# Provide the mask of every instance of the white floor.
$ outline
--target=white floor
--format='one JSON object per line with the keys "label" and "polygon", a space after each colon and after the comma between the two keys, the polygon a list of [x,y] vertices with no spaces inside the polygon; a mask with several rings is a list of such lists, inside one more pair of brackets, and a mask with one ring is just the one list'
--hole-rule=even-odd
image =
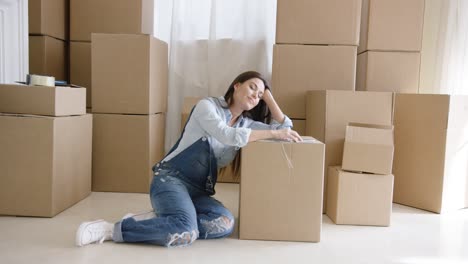
{"label": "white floor", "polygon": [[[468,263],[468,209],[457,211],[449,214],[439,215],[395,204],[394,203],[391,227],[375,227],[341,226],[333,224],[327,216],[323,215],[322,241],[318,243],[255,241],[239,240],[237,229],[230,238],[220,240],[196,241],[191,247],[170,249],[155,246],[138,244],[117,244],[109,241],[101,245],[90,245],[80,248],[74,246],[75,231],[80,222],[101,218],[114,222],[128,212],[140,212],[151,208],[147,195],[141,194],[93,193],[91,196],[53,218],[37,218],[0,216],[0,263],[10,264],[15,263],[142,263],[216,263],[220,264],[233,263],[350,263],[455,264]],[[217,197],[238,217],[238,184],[217,184]]]}

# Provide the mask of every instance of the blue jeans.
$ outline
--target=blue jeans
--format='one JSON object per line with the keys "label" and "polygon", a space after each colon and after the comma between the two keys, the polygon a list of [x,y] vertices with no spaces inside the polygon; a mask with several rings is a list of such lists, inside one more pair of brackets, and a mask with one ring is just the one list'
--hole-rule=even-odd
{"label": "blue jeans", "polygon": [[147,220],[137,221],[132,218],[125,219],[115,224],[113,239],[117,242],[137,242],[153,244],[170,247],[189,245],[198,238],[203,239],[222,238],[231,234],[234,227],[234,216],[220,202],[210,196],[214,193],[214,187],[216,180],[216,161],[212,155],[211,147],[205,138],[198,141],[168,162],[158,163],[153,169],[155,175],[150,188],[150,198],[157,217]]}

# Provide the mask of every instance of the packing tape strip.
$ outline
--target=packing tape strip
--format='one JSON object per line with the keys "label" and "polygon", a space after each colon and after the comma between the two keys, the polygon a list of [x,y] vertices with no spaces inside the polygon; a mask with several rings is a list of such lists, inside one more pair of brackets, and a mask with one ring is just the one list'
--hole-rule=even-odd
{"label": "packing tape strip", "polygon": [[55,77],[48,76],[34,75],[29,75],[28,73],[26,83],[29,85],[44,86],[55,87]]}

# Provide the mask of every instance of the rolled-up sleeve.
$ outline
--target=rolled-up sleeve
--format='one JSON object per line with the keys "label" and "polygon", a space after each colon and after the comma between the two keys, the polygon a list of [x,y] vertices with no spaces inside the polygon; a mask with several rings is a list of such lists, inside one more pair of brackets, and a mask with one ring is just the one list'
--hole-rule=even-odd
{"label": "rolled-up sleeve", "polygon": [[288,116],[284,115],[285,117],[283,123],[280,123],[275,120],[272,120],[270,124],[266,124],[262,122],[254,121],[249,125],[250,128],[254,130],[275,130],[287,128],[292,128],[293,126],[293,124],[291,120]]}
{"label": "rolled-up sleeve", "polygon": [[226,145],[240,147],[244,147],[248,142],[249,136],[250,138],[251,129],[246,127],[235,128],[228,126],[217,111],[216,105],[208,100],[204,99],[198,103],[193,111],[192,116],[203,130],[220,142]]}

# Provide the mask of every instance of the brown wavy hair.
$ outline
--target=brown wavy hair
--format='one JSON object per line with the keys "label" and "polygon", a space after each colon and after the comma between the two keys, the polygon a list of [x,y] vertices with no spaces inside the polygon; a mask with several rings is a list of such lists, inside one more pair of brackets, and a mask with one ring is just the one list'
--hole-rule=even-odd
{"label": "brown wavy hair", "polygon": [[[224,98],[228,105],[227,108],[234,103],[234,98],[233,96],[235,91],[234,86],[239,83],[241,84],[251,79],[256,78],[260,79],[263,83],[266,89],[271,91],[270,87],[264,77],[259,73],[255,71],[248,71],[240,74],[233,80],[224,96]],[[241,114],[245,117],[247,117],[253,120],[269,124],[271,120],[271,113],[264,100],[260,100],[258,104],[253,108],[251,110],[245,111]],[[240,150],[234,159],[232,163],[231,170],[236,179],[240,179],[240,172],[239,174],[241,160],[240,159]],[[223,173],[228,168],[226,167],[219,172]]]}

